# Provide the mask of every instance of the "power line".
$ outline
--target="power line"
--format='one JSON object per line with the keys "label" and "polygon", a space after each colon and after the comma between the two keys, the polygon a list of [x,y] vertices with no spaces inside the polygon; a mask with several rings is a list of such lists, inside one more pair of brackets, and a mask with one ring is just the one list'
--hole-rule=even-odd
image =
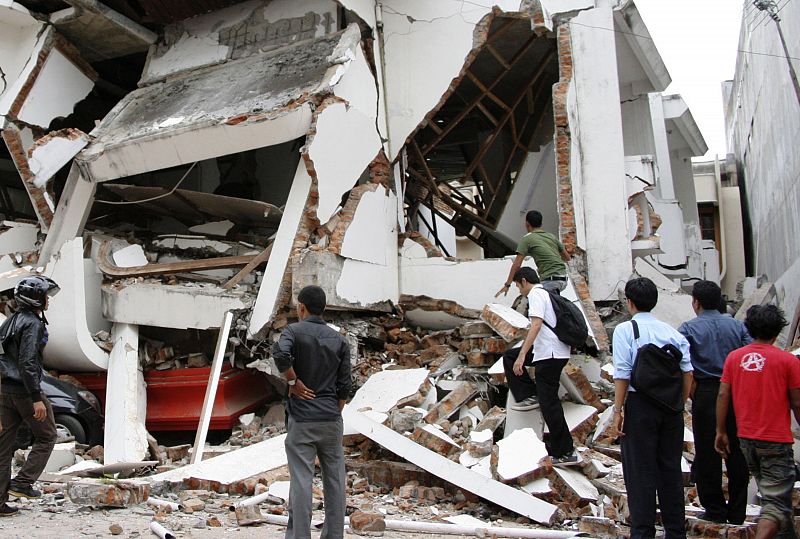
{"label": "power line", "polygon": [[[625,35],[628,35],[654,41],[652,37],[650,36],[639,34],[632,32],[628,32],[610,28],[590,25],[573,21],[566,21],[566,24],[575,25],[617,33]],[[800,61],[800,58],[796,57],[780,55],[762,52],[748,51],[741,49],[737,49],[737,52],[754,55],[778,58],[785,60],[787,58]]]}

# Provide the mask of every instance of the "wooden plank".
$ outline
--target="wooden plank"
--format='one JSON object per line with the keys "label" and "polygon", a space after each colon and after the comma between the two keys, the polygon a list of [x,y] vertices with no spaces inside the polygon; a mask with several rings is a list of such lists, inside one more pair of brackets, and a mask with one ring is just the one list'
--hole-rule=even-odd
{"label": "wooden plank", "polygon": [[521,515],[545,525],[552,525],[556,519],[557,507],[515,488],[484,476],[423,447],[391,429],[373,421],[363,414],[346,405],[343,414],[348,429],[354,429],[397,455],[454,485]]}
{"label": "wooden plank", "polygon": [[224,289],[229,290],[239,283],[242,279],[248,275],[258,266],[268,260],[274,243],[271,243],[238,273],[221,287]]}
{"label": "wooden plank", "polygon": [[122,268],[112,263],[109,258],[111,246],[111,241],[104,241],[98,252],[97,266],[104,274],[114,277],[132,277],[171,274],[204,270],[229,268],[247,265],[260,255],[222,257],[185,261],[171,263],[155,264]]}
{"label": "wooden plank", "polygon": [[225,314],[219,333],[208,382],[200,418],[199,426],[197,431],[190,463],[194,464],[202,461],[202,457],[209,427],[226,348],[233,319],[233,313],[228,310]]}

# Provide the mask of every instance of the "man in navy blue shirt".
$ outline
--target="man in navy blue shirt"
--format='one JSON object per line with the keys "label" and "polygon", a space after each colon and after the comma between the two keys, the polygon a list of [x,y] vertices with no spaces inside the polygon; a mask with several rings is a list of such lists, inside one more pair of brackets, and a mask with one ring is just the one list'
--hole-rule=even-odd
{"label": "man in navy blue shirt", "polygon": [[716,427],[716,404],[724,362],[729,353],[752,342],[744,324],[728,315],[721,314],[717,309],[721,302],[721,289],[716,283],[709,281],[697,281],[692,290],[692,304],[697,317],[681,325],[678,330],[689,341],[694,372],[694,382],[692,394],[692,419],[695,448],[695,459],[692,466],[692,472],[697,488],[699,499],[705,510],[701,518],[720,523],[741,524],[745,518],[749,475],[746,462],[739,446],[735,419],[732,406],[728,413],[726,429],[729,437],[731,450],[726,461],[728,477],[728,502],[726,503],[722,488],[722,459],[714,447]]}

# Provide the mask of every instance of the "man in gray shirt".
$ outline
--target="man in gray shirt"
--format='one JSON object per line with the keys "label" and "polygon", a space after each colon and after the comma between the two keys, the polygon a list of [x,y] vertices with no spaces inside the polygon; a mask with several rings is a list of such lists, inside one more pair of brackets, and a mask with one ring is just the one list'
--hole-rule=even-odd
{"label": "man in gray shirt", "polygon": [[325,292],[319,286],[306,286],[299,293],[297,299],[297,314],[299,321],[287,327],[274,347],[273,356],[278,368],[286,377],[289,389],[286,401],[287,419],[287,434],[285,445],[290,475],[289,518],[285,539],[311,539],[312,487],[315,457],[319,459],[323,484],[325,517],[321,539],[343,539],[346,498],[345,485],[345,467],[342,443],[343,433],[342,410],[350,391],[351,373],[349,346],[344,338],[326,324],[322,317],[326,304]]}

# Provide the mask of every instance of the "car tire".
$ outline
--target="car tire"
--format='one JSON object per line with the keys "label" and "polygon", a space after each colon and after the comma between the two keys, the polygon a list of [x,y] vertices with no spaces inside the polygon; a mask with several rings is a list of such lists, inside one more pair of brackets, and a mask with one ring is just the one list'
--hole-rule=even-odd
{"label": "car tire", "polygon": [[78,419],[68,415],[59,414],[55,416],[55,423],[58,431],[60,427],[69,432],[69,435],[75,438],[75,441],[80,444],[85,444],[87,439],[84,428]]}

